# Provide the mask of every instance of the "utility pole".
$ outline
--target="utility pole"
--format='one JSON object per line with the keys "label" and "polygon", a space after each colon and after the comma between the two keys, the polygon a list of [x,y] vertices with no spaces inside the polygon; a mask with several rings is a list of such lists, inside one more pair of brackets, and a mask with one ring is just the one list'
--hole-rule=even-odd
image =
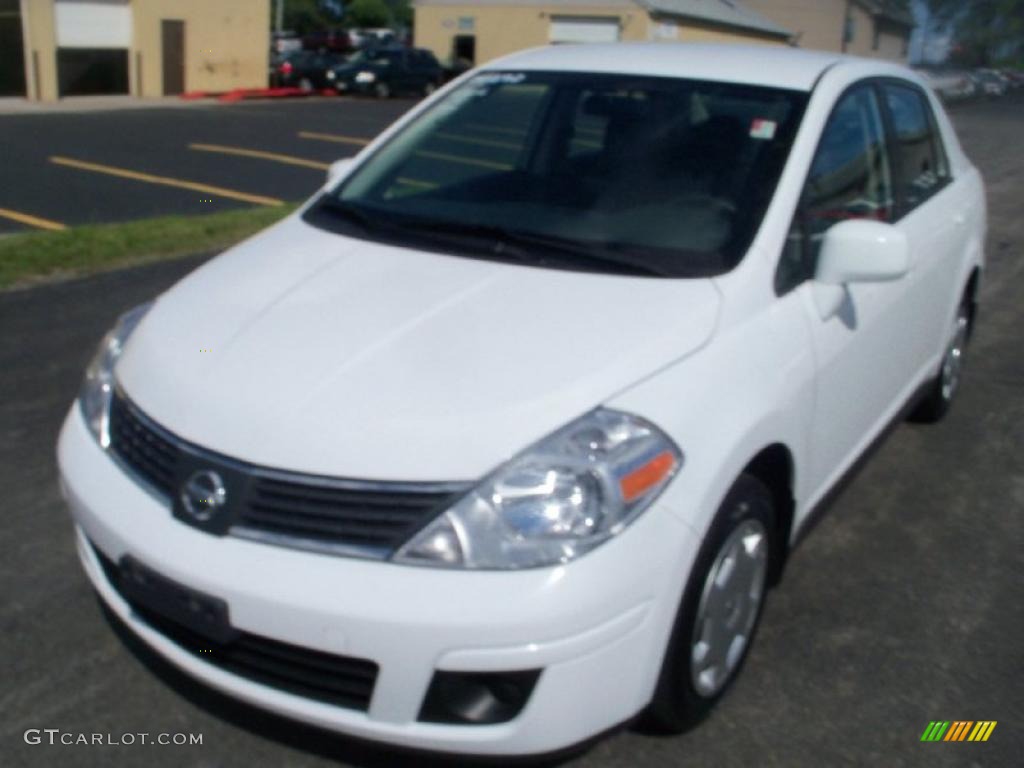
{"label": "utility pole", "polygon": [[276,14],[275,27],[277,34],[283,32],[284,8],[285,0],[276,0]]}

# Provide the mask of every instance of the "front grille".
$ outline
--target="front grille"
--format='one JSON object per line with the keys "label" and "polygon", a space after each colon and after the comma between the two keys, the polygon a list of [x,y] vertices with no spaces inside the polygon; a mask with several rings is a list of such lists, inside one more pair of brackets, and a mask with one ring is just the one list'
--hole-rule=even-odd
{"label": "front grille", "polygon": [[[389,556],[419,529],[453,503],[468,488],[468,484],[434,483],[370,483],[281,471],[252,465],[208,451],[178,438],[148,418],[120,392],[114,392],[110,412],[110,448],[123,464],[169,503],[178,519],[215,535],[230,533],[279,545],[383,559]],[[195,472],[213,471],[224,479],[227,503],[217,511],[215,520],[198,521],[184,512],[179,491]]]}
{"label": "front grille", "polygon": [[239,525],[272,533],[331,542],[392,550],[408,539],[426,520],[439,512],[451,499],[451,493],[368,492],[256,476],[250,486],[248,496],[237,519]]}
{"label": "front grille", "polygon": [[[239,676],[267,686],[308,698],[346,708],[364,711],[368,710],[378,672],[378,665],[371,661],[326,653],[269,639],[255,634],[240,632],[236,639],[226,643],[218,643],[183,626],[167,619],[129,600],[134,612],[150,626],[184,650],[206,662]],[[109,583],[126,600],[120,585],[120,571],[117,565],[93,546]]]}
{"label": "front grille", "polygon": [[115,395],[111,403],[109,419],[109,431],[111,448],[121,459],[155,488],[169,497],[173,496],[178,462],[178,451],[175,445],[155,430],[148,427],[122,398]]}

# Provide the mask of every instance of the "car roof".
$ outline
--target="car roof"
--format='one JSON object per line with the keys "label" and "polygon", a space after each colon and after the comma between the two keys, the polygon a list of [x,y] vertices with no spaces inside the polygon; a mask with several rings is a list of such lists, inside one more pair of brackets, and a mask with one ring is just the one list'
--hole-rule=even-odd
{"label": "car roof", "polygon": [[[489,63],[484,69],[511,69],[569,71],[665,76],[740,83],[806,91],[810,91],[821,74],[834,65],[846,61],[865,63],[871,61],[834,53],[767,45],[641,43],[557,45],[523,51]],[[892,68],[880,64],[878,69],[891,72]]]}

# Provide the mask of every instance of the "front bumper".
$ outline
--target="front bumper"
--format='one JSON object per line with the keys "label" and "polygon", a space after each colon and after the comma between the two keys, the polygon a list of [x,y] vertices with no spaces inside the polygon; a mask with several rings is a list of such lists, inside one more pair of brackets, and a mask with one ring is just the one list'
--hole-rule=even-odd
{"label": "front bumper", "polygon": [[334,86],[338,93],[343,94],[369,95],[374,94],[378,81],[368,82],[358,82],[354,80],[338,80],[334,82]]}
{"label": "front bumper", "polygon": [[[58,449],[62,487],[76,524],[79,554],[89,579],[108,606],[149,646],[187,673],[224,692],[265,709],[321,727],[402,746],[471,754],[537,754],[573,745],[632,717],[650,701],[681,590],[697,550],[696,538],[664,507],[649,510],[623,535],[568,566],[512,572],[472,572],[412,567],[290,550],[236,538],[211,536],[175,520],[165,506],[136,483],[95,443],[74,405],[62,429]],[[321,652],[370,659],[380,666],[368,711],[361,712],[312,700],[240,677],[202,660],[147,624],[109,583],[90,543],[112,561],[128,554],[170,579],[227,601],[232,626],[248,633]],[[486,672],[544,669],[530,699],[515,720],[495,725],[439,725],[416,720],[435,670]]]}

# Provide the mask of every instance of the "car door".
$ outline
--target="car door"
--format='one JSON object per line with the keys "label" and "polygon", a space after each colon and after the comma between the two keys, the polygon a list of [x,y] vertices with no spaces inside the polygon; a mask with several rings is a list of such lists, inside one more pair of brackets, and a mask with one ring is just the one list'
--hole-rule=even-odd
{"label": "car door", "polygon": [[405,93],[415,89],[412,82],[412,75],[409,62],[409,55],[407,51],[403,50],[394,52],[389,54],[389,65],[388,69],[391,79],[392,90],[396,93]]}
{"label": "car door", "polygon": [[905,234],[910,245],[910,267],[906,281],[909,307],[907,332],[912,347],[908,354],[916,364],[915,372],[919,377],[931,375],[936,357],[944,348],[954,316],[958,294],[964,288],[954,284],[961,278],[960,261],[967,248],[969,200],[965,196],[967,191],[954,183],[933,112],[924,91],[907,81],[886,80],[879,83],[883,107],[887,115],[893,152],[893,183],[899,215],[897,225]]}
{"label": "car door", "polygon": [[822,134],[779,271],[777,289],[797,291],[809,326],[817,368],[815,395],[809,438],[810,458],[805,486],[814,500],[835,481],[899,407],[917,362],[910,353],[916,344],[909,330],[912,310],[907,300],[907,280],[849,284],[838,312],[823,317],[816,294],[820,287],[814,280],[820,248],[826,232],[838,222],[860,218],[892,223],[898,214],[893,193],[893,165],[886,139],[885,118],[875,84],[866,81],[851,88],[838,100]]}

